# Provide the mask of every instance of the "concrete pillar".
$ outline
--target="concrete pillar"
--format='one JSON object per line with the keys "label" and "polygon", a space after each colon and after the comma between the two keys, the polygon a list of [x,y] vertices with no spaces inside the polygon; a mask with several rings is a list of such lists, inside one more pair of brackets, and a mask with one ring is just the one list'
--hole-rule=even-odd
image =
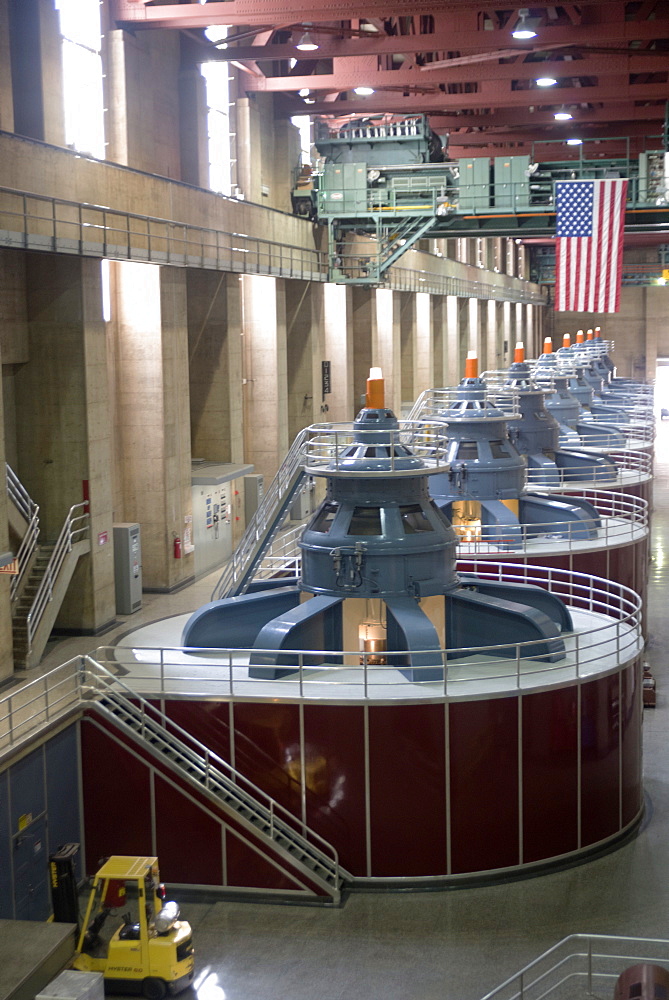
{"label": "concrete pillar", "polygon": [[356,411],[357,394],[353,381],[353,334],[351,290],[349,286],[327,283],[323,286],[324,359],[330,361],[331,385],[331,392],[323,397],[323,404],[328,407],[322,419],[338,422],[351,420]]}
{"label": "concrete pillar", "polygon": [[446,385],[445,375],[447,358],[446,350],[448,338],[447,331],[447,320],[446,297],[440,295],[432,297],[432,328],[433,360],[434,372],[433,377],[434,387],[442,387]]}
{"label": "concrete pillar", "polygon": [[[13,671],[12,628],[10,594],[10,585],[11,577],[7,575],[0,575],[0,684],[12,675]],[[10,549],[8,499],[6,483],[7,476],[3,474],[0,478],[0,553],[12,552],[16,553],[18,545],[13,543]],[[5,458],[4,434],[0,433],[0,469],[5,469]],[[0,387],[0,416],[4,409],[2,387]],[[0,345],[0,363],[4,360]]]}
{"label": "concrete pillar", "polygon": [[269,276],[244,275],[242,279],[243,297],[244,369],[244,426],[246,459],[256,467],[256,471],[264,475],[266,483],[270,482],[284,458],[290,444],[289,435],[287,378],[286,302],[284,282]]}
{"label": "concrete pillar", "polygon": [[236,103],[237,127],[237,176],[238,184],[247,200],[260,203],[261,199],[261,171],[258,153],[260,149],[260,122],[256,103],[250,98],[240,98]]}
{"label": "concrete pillar", "polygon": [[415,293],[399,293],[400,307],[401,395],[402,411],[414,401],[414,395],[416,360],[416,324]]}
{"label": "concrete pillar", "polygon": [[505,238],[506,248],[506,273],[511,276],[516,276],[517,272],[516,265],[516,246],[514,240],[511,238]]}
{"label": "concrete pillar", "polygon": [[201,72],[197,69],[182,70],[179,76],[179,113],[181,165],[181,180],[186,183],[205,188],[209,187],[209,162],[206,84]]}
{"label": "concrete pillar", "polygon": [[513,335],[513,339],[509,346],[510,353],[512,354],[516,342],[521,340],[525,342],[527,337],[526,314],[526,308],[524,303],[517,302],[514,309],[515,317],[515,329]]}
{"label": "concrete pillar", "polygon": [[112,268],[115,279],[114,350],[115,361],[117,493],[115,503],[115,520],[140,523],[144,589],[168,592],[193,576],[193,556],[184,552],[182,559],[174,559],[174,537],[183,538],[192,517],[186,272],[176,268],[161,268],[156,265],[122,262]]}
{"label": "concrete pillar", "polygon": [[[374,297],[374,315],[372,327],[372,355],[371,364],[382,367],[385,381],[385,402],[399,418],[401,414],[402,400],[402,374],[401,327],[402,293],[391,291],[387,289],[379,289],[372,293]],[[355,391],[364,392],[365,382],[368,372],[360,373],[363,377],[360,390],[356,381]]]}
{"label": "concrete pillar", "polygon": [[501,339],[502,343],[501,366],[506,368],[510,362],[510,357],[512,357],[511,350],[513,346],[512,339],[511,312],[511,301],[504,301],[502,304],[502,335]]}
{"label": "concrete pillar", "polygon": [[324,357],[323,310],[322,286],[309,282],[286,280],[285,284],[287,363],[288,431],[289,443],[293,440],[300,430],[321,418],[322,392],[321,364]]}
{"label": "concrete pillar", "polygon": [[241,280],[238,275],[190,269],[186,271],[190,398],[191,451],[193,456],[211,461],[241,463],[244,459],[242,404],[242,377]]}
{"label": "concrete pillar", "polygon": [[41,542],[56,541],[70,508],[89,496],[91,552],[80,559],[56,623],[59,628],[93,634],[113,621],[115,610],[113,579],[112,512],[112,432],[108,388],[108,367],[105,328],[102,316],[101,271],[98,260],[31,254],[26,260],[27,313],[29,341],[29,359],[16,374],[16,433],[18,464],[17,473],[40,509]]}
{"label": "concrete pillar", "polygon": [[414,326],[415,336],[413,402],[425,389],[433,388],[435,384],[434,375],[434,347],[432,317],[432,296],[427,293],[419,292],[414,295],[414,309],[415,321]]}
{"label": "concrete pillar", "polygon": [[10,56],[9,29],[9,0],[0,0],[0,131],[14,132],[14,117],[12,79]]}
{"label": "concrete pillar", "polygon": [[497,337],[497,305],[496,300],[486,300],[482,318],[482,340],[483,338],[483,330],[485,330],[485,350],[482,354],[486,370],[494,370],[498,368],[498,361],[497,354],[498,350]]}
{"label": "concrete pillar", "polygon": [[446,353],[444,364],[444,386],[455,386],[459,381],[460,375],[459,322],[459,300],[456,296],[448,295],[446,299],[446,320],[447,332]]}
{"label": "concrete pillar", "polygon": [[479,300],[471,297],[468,301],[468,343],[467,350],[472,351],[476,353],[480,363],[482,356],[480,340],[480,317]]}
{"label": "concrete pillar", "polygon": [[61,42],[59,16],[52,0],[9,0],[9,28],[11,36],[11,68],[14,102],[14,128],[20,134],[61,146],[65,145]]}

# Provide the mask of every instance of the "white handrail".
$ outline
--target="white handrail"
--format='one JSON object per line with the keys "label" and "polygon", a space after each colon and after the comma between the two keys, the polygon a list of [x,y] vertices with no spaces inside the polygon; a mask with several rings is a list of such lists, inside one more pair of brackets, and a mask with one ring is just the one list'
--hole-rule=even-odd
{"label": "white handrail", "polygon": [[302,473],[302,451],[308,432],[305,427],[295,438],[286,456],[247,527],[238,546],[224,570],[211,596],[212,601],[228,596],[233,588],[243,577],[269,534],[278,527],[276,521],[285,503],[287,495],[296,485]]}
{"label": "white handrail", "polygon": [[54,587],[63,564],[74,543],[85,538],[89,530],[89,514],[87,510],[88,502],[82,502],[71,507],[66,518],[29,611],[26,618],[27,634],[27,652],[31,653],[33,640],[48,604],[52,600]]}
{"label": "white handrail", "polygon": [[615,982],[622,972],[631,966],[641,963],[668,965],[669,961],[669,940],[577,933],[564,938],[484,996],[481,1000],[543,1000],[554,995],[561,998],[567,995],[564,991],[565,984],[569,984],[569,997],[586,999],[594,996],[593,989],[606,990],[606,996],[611,996]]}
{"label": "white handrail", "polygon": [[6,477],[8,497],[26,520],[27,526],[16,555],[18,563],[18,573],[12,577],[10,585],[10,599],[14,601],[38,543],[39,531],[39,506],[34,502],[10,465],[6,462]]}

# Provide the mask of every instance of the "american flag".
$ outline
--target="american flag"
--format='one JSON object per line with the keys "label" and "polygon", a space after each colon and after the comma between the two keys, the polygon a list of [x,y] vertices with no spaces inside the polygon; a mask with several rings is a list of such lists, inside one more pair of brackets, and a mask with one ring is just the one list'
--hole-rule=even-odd
{"label": "american flag", "polygon": [[622,262],[624,215],[628,180],[604,180],[565,181],[556,183],[556,272],[555,309],[559,311],[600,312],[617,312],[619,308]]}

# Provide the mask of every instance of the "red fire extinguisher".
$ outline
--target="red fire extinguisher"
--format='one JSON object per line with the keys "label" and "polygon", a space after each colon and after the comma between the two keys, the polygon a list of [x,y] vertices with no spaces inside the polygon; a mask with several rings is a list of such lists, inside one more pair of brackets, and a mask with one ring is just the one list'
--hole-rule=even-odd
{"label": "red fire extinguisher", "polygon": [[176,559],[181,559],[182,555],[182,547],[181,538],[178,536],[174,536],[173,549],[173,557]]}

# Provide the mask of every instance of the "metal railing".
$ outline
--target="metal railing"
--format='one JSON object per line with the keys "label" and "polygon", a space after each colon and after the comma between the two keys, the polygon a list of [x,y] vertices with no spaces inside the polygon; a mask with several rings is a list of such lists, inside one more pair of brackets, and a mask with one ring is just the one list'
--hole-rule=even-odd
{"label": "metal railing", "polygon": [[304,530],[305,523],[300,523],[286,531],[282,531],[273,541],[268,551],[264,556],[254,575],[254,580],[266,580],[281,576],[294,577],[299,575],[301,567],[301,554],[298,544]]}
{"label": "metal railing", "polygon": [[303,447],[308,435],[308,431],[305,427],[296,437],[263,498],[261,503],[248,524],[240,542],[224,570],[212,593],[211,600],[214,601],[230,595],[242,582],[270,536],[278,527],[278,522],[291,496],[297,488],[304,474],[302,468],[302,457]]}
{"label": "metal railing", "polygon": [[54,587],[66,558],[75,543],[84,540],[89,534],[89,514],[87,510],[87,501],[71,506],[67,515],[26,619],[27,633],[27,653],[31,653],[34,638],[44,615],[48,603],[52,600]]}
{"label": "metal railing", "polygon": [[133,260],[227,271],[271,275],[321,281],[327,280],[326,256],[318,250],[281,243],[237,233],[47,196],[31,194],[0,186],[0,245],[123,260]]}
{"label": "metal railing", "polygon": [[484,996],[481,1000],[586,1000],[593,997],[599,1000],[610,1000],[617,979],[628,967],[641,963],[669,966],[669,940],[590,934],[573,934],[563,939]]}
{"label": "metal railing", "polygon": [[0,753],[15,749],[46,726],[64,716],[81,705],[81,668],[83,657],[77,656],[36,679],[20,686],[0,698]]}
{"label": "metal railing", "polygon": [[131,730],[182,770],[194,772],[193,777],[207,790],[239,812],[245,813],[250,823],[276,843],[288,839],[293,847],[318,865],[317,875],[324,878],[337,890],[340,879],[339,857],[335,848],[239,771],[175,722],[90,656],[84,656],[81,694],[88,699],[93,698],[97,706],[113,717],[116,724]]}
{"label": "metal railing", "polygon": [[481,398],[471,399],[463,396],[459,386],[426,389],[420,395],[412,407],[408,416],[408,421],[417,421],[443,414],[446,421],[445,411],[451,410],[458,416],[480,419],[487,416],[486,410],[493,408],[499,412],[495,414],[489,414],[491,419],[502,420],[510,420],[517,419],[521,416],[518,393],[513,391],[501,391],[498,387],[491,385],[480,391]]}
{"label": "metal railing", "polygon": [[545,481],[546,473],[542,468],[527,467],[527,489],[539,489],[543,492],[570,490],[575,492],[585,488],[604,486],[608,489],[621,486],[628,486],[651,480],[653,459],[650,451],[621,450],[608,452],[607,456],[617,465],[614,473],[608,465],[592,466],[586,477],[586,469],[582,469],[551,467],[551,476],[558,481],[550,484]]}
{"label": "metal railing", "polygon": [[[176,266],[190,266],[238,273],[261,274],[317,281],[328,281],[327,253],[315,249],[275,242],[262,238],[104,207],[0,187],[0,246],[127,260],[145,261]],[[399,290],[428,291],[433,293],[505,301],[546,303],[546,294],[524,281],[512,287],[445,275],[437,271],[415,270],[391,266],[388,271],[384,285]]]}
{"label": "metal railing", "polygon": [[314,424],[308,427],[303,446],[304,471],[309,475],[336,474],[365,477],[408,476],[421,475],[421,467],[426,471],[446,470],[447,428],[445,422],[425,420],[419,421],[401,420],[397,429],[371,429],[363,429],[351,423]]}
{"label": "metal railing", "polygon": [[37,547],[39,535],[39,507],[32,499],[12,468],[6,463],[6,476],[8,497],[25,519],[27,523],[25,532],[16,555],[18,563],[18,573],[12,577],[10,585],[10,599],[14,601],[24,578],[32,556]]}
{"label": "metal railing", "polygon": [[[376,656],[356,650],[280,650],[280,670],[289,670],[288,674],[271,680],[274,697],[366,699],[371,696],[405,700],[427,697],[466,697],[472,682],[511,692],[570,678],[588,677],[632,661],[643,649],[641,630],[641,599],[632,590],[613,581],[555,568],[490,561],[473,556],[458,562],[459,571],[496,583],[535,584],[560,597],[573,613],[585,613],[576,631],[562,634],[567,654],[554,662],[542,662],[537,655],[537,640],[438,650],[391,651],[385,654],[386,664],[375,663]],[[90,655],[111,672],[122,667],[128,683],[151,699],[177,697],[267,698],[268,680],[259,664],[255,669],[257,676],[249,676],[249,662],[259,651],[249,648],[162,648],[119,645],[99,648]],[[414,657],[427,653],[438,676],[431,680],[410,682],[400,673]],[[262,649],[263,656],[273,653]]]}
{"label": "metal railing", "polygon": [[[599,516],[599,524],[590,519],[573,521],[560,521],[558,511],[554,521],[523,523],[517,524],[517,533],[509,537],[490,538],[482,537],[482,528],[453,523],[453,527],[460,543],[458,550],[459,557],[464,558],[470,554],[482,555],[488,552],[499,554],[500,547],[517,554],[527,549],[534,551],[544,543],[552,544],[559,543],[559,551],[566,554],[580,549],[609,548],[639,540],[648,534],[648,502],[634,495],[605,491],[599,492],[588,489],[578,489],[578,497],[585,499],[593,505]],[[506,526],[500,526],[499,530],[502,536]],[[570,497],[559,498],[568,502]],[[586,532],[592,532],[592,537],[588,537]]]}

